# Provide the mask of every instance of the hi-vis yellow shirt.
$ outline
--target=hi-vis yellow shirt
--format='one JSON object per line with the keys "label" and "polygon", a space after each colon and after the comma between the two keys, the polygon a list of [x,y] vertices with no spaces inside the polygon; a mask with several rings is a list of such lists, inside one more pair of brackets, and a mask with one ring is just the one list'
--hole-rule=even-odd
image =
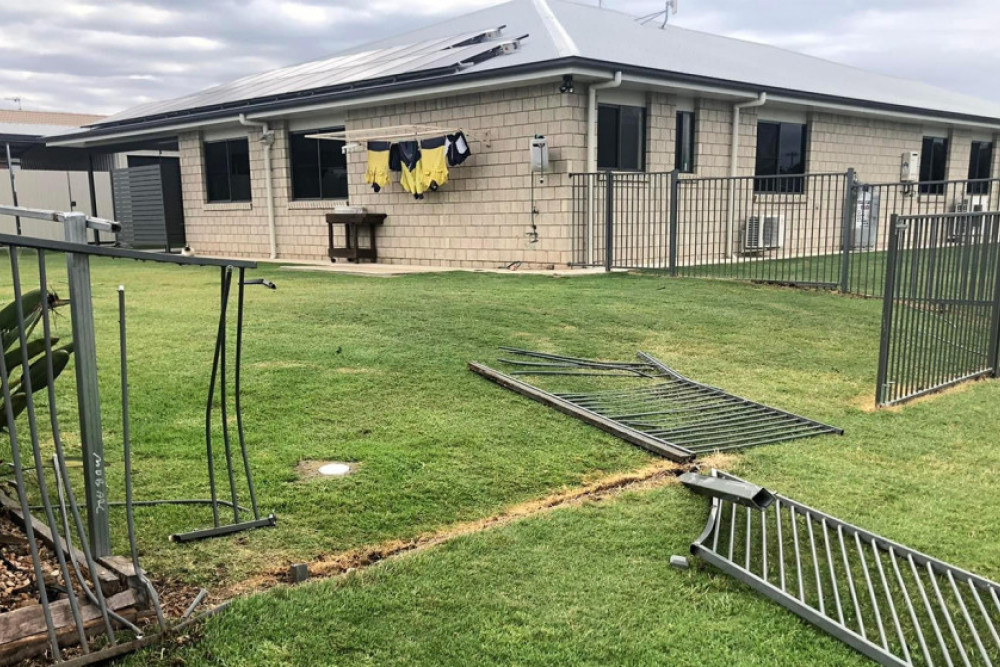
{"label": "hi-vis yellow shirt", "polygon": [[391,144],[387,142],[367,142],[367,169],[365,175],[365,182],[372,187],[373,191],[377,193],[387,186],[390,180],[389,165],[389,160]]}

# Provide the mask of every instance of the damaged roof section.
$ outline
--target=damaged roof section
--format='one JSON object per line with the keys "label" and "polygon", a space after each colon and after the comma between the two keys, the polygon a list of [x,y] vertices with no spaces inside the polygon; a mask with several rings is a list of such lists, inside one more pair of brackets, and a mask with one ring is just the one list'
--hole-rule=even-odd
{"label": "damaged roof section", "polygon": [[[691,552],[882,665],[990,665],[1000,662],[1000,585],[994,582],[857,527],[777,493],[764,510],[740,501],[741,493],[730,490],[748,484],[737,477],[713,470],[711,479],[731,483],[726,487],[711,486],[692,478],[704,495],[713,496],[708,522],[701,536],[692,544]],[[714,492],[718,487],[729,493]]]}
{"label": "damaged roof section", "polygon": [[[634,444],[676,461],[689,461],[698,455],[829,434],[843,434],[841,429],[740,397],[685,377],[651,356],[641,352],[635,362],[600,361],[511,348],[501,348],[510,356],[499,361],[513,370],[507,374],[474,362],[468,365],[471,370],[507,388],[571,415]],[[527,376],[546,378],[553,389],[549,391],[519,379]]]}

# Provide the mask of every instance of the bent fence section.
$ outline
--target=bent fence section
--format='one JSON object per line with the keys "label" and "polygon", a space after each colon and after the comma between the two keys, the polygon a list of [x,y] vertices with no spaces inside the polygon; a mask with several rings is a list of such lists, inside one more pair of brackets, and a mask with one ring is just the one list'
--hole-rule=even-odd
{"label": "bent fence section", "polygon": [[891,405],[973,378],[998,374],[998,338],[1000,334],[1000,214],[974,212],[894,216],[891,222],[885,274],[885,289],[877,385],[877,404]]}
{"label": "bent fence section", "polygon": [[[177,542],[274,525],[274,515],[261,516],[253,485],[242,419],[240,370],[244,320],[244,287],[267,282],[246,279],[245,270],[256,267],[253,262],[191,257],[87,245],[87,230],[120,231],[120,224],[80,215],[2,206],[0,211],[64,224],[67,241],[0,234],[0,256],[9,262],[9,272],[0,267],[0,303],[13,299],[0,313],[0,441],[6,444],[16,499],[0,495],[0,501],[24,526],[38,605],[17,610],[20,620],[7,619],[8,630],[16,625],[12,638],[22,641],[21,658],[47,650],[55,663],[65,660],[61,647],[74,642],[82,654],[70,664],[86,664],[111,657],[167,635],[168,627],[156,590],[140,566],[133,508],[145,505],[202,505],[211,509],[213,527],[172,536]],[[116,288],[91,280],[90,257],[115,258],[214,268],[221,276],[218,330],[205,332],[206,347],[215,339],[212,367],[205,369],[209,387],[204,405],[208,498],[137,500],[133,497],[125,285]],[[99,288],[118,296],[120,374],[102,374],[120,387],[122,474],[110,471],[106,462],[93,301],[92,293]],[[66,442],[57,397],[71,393],[78,409],[82,481],[66,463],[77,447]],[[113,565],[110,509],[123,506],[131,568]],[[68,285],[72,343],[55,346],[54,309],[64,304],[51,289],[53,285]],[[56,379],[64,369],[75,376],[76,387],[55,391]],[[227,318],[231,291],[236,293],[235,341],[226,337],[234,322]],[[155,613],[158,630],[144,627],[137,613],[151,608]],[[34,538],[46,540],[58,564],[50,568]],[[110,490],[124,485],[124,502],[110,498]],[[238,495],[250,498],[251,509],[242,507]],[[37,633],[46,633],[45,642],[37,643]],[[235,348],[235,361],[227,353]]]}
{"label": "bent fence section", "polygon": [[664,270],[678,276],[721,278],[820,287],[865,296],[882,296],[892,216],[992,211],[1000,209],[1000,181],[993,179],[906,183],[860,183],[850,169],[848,172],[765,177],[683,178],[676,172],[646,173],[599,172],[572,175],[572,247],[575,264],[616,269]]}

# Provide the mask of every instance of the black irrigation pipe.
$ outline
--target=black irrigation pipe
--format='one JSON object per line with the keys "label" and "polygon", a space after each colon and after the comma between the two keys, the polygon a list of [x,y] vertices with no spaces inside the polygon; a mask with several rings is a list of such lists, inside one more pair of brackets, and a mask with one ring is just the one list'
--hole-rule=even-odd
{"label": "black irrigation pipe", "polygon": [[124,474],[126,501],[126,514],[127,530],[132,562],[136,579],[142,584],[150,601],[152,602],[161,630],[166,630],[166,624],[156,590],[146,576],[140,565],[135,535],[131,459],[131,447],[128,374],[125,293],[124,285],[118,287],[120,351],[122,424],[122,432],[124,455]]}
{"label": "black irrigation pipe", "polygon": [[[239,442],[253,515],[255,519],[260,519],[259,510],[252,476],[250,468],[244,430],[241,396],[242,396],[241,379],[244,314],[244,295],[246,283],[245,276],[245,269],[240,267],[238,278],[238,297],[235,364],[234,379],[234,396],[238,436]],[[274,289],[273,283],[266,283],[262,280],[259,284],[264,284]]]}

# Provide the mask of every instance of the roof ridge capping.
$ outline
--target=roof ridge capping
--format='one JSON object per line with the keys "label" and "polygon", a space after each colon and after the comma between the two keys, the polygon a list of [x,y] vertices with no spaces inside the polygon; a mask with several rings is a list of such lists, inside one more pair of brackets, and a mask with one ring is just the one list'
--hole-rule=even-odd
{"label": "roof ridge capping", "polygon": [[546,0],[531,0],[548,33],[559,56],[564,57],[579,56],[581,52],[569,33],[555,15]]}

